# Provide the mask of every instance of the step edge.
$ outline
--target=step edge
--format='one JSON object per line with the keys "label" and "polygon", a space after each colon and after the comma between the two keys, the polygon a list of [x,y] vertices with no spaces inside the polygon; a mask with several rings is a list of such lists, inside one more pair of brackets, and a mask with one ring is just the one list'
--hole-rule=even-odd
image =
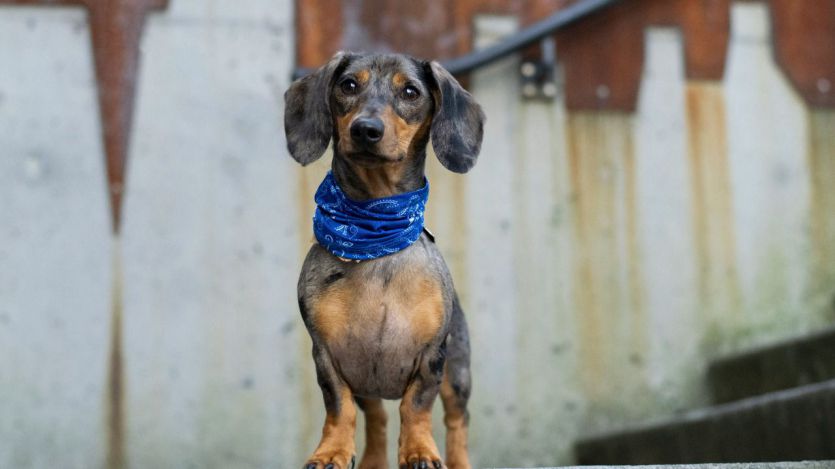
{"label": "step edge", "polygon": [[682,424],[695,422],[703,419],[708,416],[716,417],[722,414],[730,414],[775,402],[783,402],[806,397],[815,394],[825,392],[835,392],[835,379],[768,393],[722,404],[690,410],[670,416],[653,419],[619,429],[597,434],[582,435],[576,440],[575,447],[591,444],[604,440],[655,430],[674,424]]}
{"label": "step edge", "polygon": [[[526,468],[529,469],[648,469],[657,468],[680,469],[709,469],[713,468],[732,469],[778,468],[783,469],[814,469],[835,468],[835,460],[809,460],[805,461],[763,462],[739,463],[717,463],[650,465],[600,465],[578,466],[558,466],[534,468]],[[515,469],[513,468],[483,468],[486,469]]]}
{"label": "step edge", "polygon": [[807,343],[828,339],[835,340],[835,326],[801,335],[773,343],[751,348],[740,352],[731,353],[717,357],[710,361],[708,368],[708,372],[713,369],[728,365],[734,362],[742,361],[752,359],[756,359],[757,356],[775,352],[782,349],[787,349]]}

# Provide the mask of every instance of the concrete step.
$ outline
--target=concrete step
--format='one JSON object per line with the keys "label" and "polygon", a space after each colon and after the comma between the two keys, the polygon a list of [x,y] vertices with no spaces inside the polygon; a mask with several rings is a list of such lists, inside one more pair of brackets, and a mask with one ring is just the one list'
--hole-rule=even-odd
{"label": "concrete step", "polygon": [[776,392],[704,409],[687,412],[672,419],[643,425],[608,434],[583,438],[574,446],[578,464],[683,464],[721,462],[835,460],[835,379],[824,382]]}
{"label": "concrete step", "polygon": [[[782,462],[760,463],[730,463],[708,464],[684,465],[661,465],[639,466],[582,466],[564,467],[558,469],[829,469],[835,468],[835,461],[805,461],[801,462]],[[542,469],[557,469],[559,468],[539,468]]]}
{"label": "concrete step", "polygon": [[835,379],[835,327],[824,331],[724,358],[716,361],[708,368],[708,380],[714,402],[723,403],[771,392],[795,387],[831,379]]}

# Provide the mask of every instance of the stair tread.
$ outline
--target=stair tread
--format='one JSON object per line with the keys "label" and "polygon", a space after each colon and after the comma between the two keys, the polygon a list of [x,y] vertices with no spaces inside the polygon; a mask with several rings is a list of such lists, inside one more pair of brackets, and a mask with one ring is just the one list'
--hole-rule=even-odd
{"label": "stair tread", "polygon": [[643,465],[639,466],[631,465],[582,466],[537,468],[535,469],[828,469],[835,468],[835,461],[831,460],[827,461],[811,461],[789,462],[745,463],[720,463],[698,464],[672,465]]}
{"label": "stair tread", "polygon": [[826,381],[765,394],[727,403],[686,411],[667,418],[652,420],[647,422],[629,426],[622,429],[593,436],[592,438],[601,438],[609,436],[651,429],[681,422],[693,421],[724,414],[729,414],[751,408],[766,405],[772,402],[782,401],[801,398],[808,395],[829,391],[835,393],[835,380]]}
{"label": "stair tread", "polygon": [[575,448],[581,464],[620,462],[633,464],[648,463],[671,463],[725,461],[778,461],[784,459],[835,459],[835,379],[823,382],[770,393],[724,404],[688,411],[669,418],[650,421],[611,432],[581,438]]}

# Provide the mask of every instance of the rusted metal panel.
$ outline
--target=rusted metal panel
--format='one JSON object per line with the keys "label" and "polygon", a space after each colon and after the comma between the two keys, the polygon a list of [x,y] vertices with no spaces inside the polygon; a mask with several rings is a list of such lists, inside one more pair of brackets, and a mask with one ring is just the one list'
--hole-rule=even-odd
{"label": "rusted metal panel", "polygon": [[574,110],[617,110],[631,112],[635,110],[644,58],[643,30],[652,25],[672,25],[680,27],[685,38],[685,66],[687,78],[717,80],[723,77],[729,23],[728,0],[713,0],[696,2],[688,0],[644,0],[640,2],[623,2],[597,14],[591,18],[571,26],[556,34],[559,59],[565,64],[565,90],[568,108]]}
{"label": "rusted metal panel", "polygon": [[774,33],[774,52],[776,59],[796,89],[809,105],[824,108],[835,108],[835,32],[835,0],[798,1],[794,0],[769,0],[769,4]]}
{"label": "rusted metal panel", "polygon": [[[345,10],[353,17],[349,20],[358,21],[359,25],[349,23],[344,40],[348,43],[370,50],[405,51],[418,57],[450,57],[456,55],[456,33],[452,12],[453,2],[448,0],[427,2],[403,0],[398,1],[384,0],[363,0]],[[363,26],[364,31],[358,35],[351,29]]]}
{"label": "rusted metal panel", "polygon": [[48,5],[61,6],[86,6],[88,0],[3,0],[0,4],[20,5],[23,6],[39,5],[50,6]]}
{"label": "rusted metal panel", "polygon": [[344,17],[343,6],[343,0],[296,0],[296,25],[295,29],[296,39],[296,61],[299,66],[310,68],[318,67],[327,62],[333,53],[341,49],[351,49],[352,47],[342,42]]}
{"label": "rusted metal panel", "polygon": [[[644,53],[641,31],[651,25],[675,25],[684,33],[686,77],[699,80],[722,80],[728,41],[730,0],[643,0],[615,5],[557,34],[559,59],[565,64],[565,83],[568,108],[574,110],[618,110],[631,112],[635,109]],[[398,51],[429,58],[450,58],[472,50],[472,18],[478,14],[508,14],[520,17],[522,25],[529,24],[572,3],[567,0],[537,0],[502,2],[483,0],[466,0],[435,2],[384,1],[380,0],[352,1],[297,1],[299,23],[298,36],[298,61],[302,66],[316,67],[338,49]],[[835,56],[825,44],[835,44],[835,0],[823,0],[809,4],[791,0],[773,0],[769,2],[775,30],[775,55],[794,85],[811,105],[827,107],[835,106]]]}
{"label": "rusted metal panel", "polygon": [[654,24],[671,24],[681,28],[684,39],[685,69],[687,78],[693,80],[721,80],[723,76],[727,53],[728,40],[730,32],[730,0],[681,0],[670,4],[670,11],[666,12],[667,17],[658,18]]}
{"label": "rusted metal panel", "polygon": [[126,175],[127,149],[130,136],[139,54],[139,42],[145,18],[149,11],[167,8],[168,0],[0,0],[0,4],[27,5],[61,5],[84,6],[88,11],[95,62],[96,76],[99,86],[99,103],[102,122],[103,139],[107,161],[107,175],[110,199],[113,231],[118,234],[121,220],[121,207]]}
{"label": "rusted metal panel", "polygon": [[[635,111],[643,57],[642,29],[651,24],[672,24],[681,27],[686,37],[686,68],[688,78],[719,80],[723,74],[728,34],[728,0],[706,0],[698,2],[683,0],[644,0],[615,5],[557,34],[558,59],[564,64],[568,108],[572,110],[610,110]],[[574,2],[567,0],[519,0],[508,2],[481,0],[466,0],[434,2],[343,1],[324,0],[321,4],[309,1],[297,1],[300,20],[298,35],[299,63],[304,66],[318,66],[338,48],[384,51],[393,50],[431,58],[449,58],[471,51],[473,42],[472,29],[473,17],[480,14],[516,15],[524,27]],[[326,23],[308,20],[335,10]],[[533,57],[538,49],[532,48],[524,54]],[[343,19],[343,25],[332,24],[336,17]],[[320,40],[324,33],[330,38],[326,44]]]}
{"label": "rusted metal panel", "polygon": [[350,50],[395,51],[431,59],[449,59],[470,51],[473,44],[474,16],[481,14],[519,15],[522,24],[531,23],[578,0],[445,0],[441,1],[377,0],[296,0],[297,18],[297,63],[303,67],[316,67],[322,64],[336,51],[342,49]]}
{"label": "rusted metal panel", "polygon": [[566,104],[569,110],[608,110],[635,111],[643,61],[644,49],[642,30],[644,15],[629,2],[603,12],[587,20],[567,28],[556,35],[558,56],[564,67]]}
{"label": "rusted metal panel", "polygon": [[[462,55],[473,50],[475,43],[474,18],[478,15],[500,15],[517,17],[520,29],[539,20],[579,0],[514,0],[508,1],[504,0],[457,0],[454,14],[457,42],[457,55]],[[539,50],[538,46],[533,46],[522,52],[522,56],[537,57]]]}
{"label": "rusted metal panel", "polygon": [[138,68],[140,36],[146,16],[151,9],[161,9],[167,7],[167,0],[87,0],[96,68],[96,74],[99,85],[100,108],[105,149],[107,156],[107,165],[114,233],[120,228],[122,200],[126,178],[127,152],[133,116],[133,108]]}

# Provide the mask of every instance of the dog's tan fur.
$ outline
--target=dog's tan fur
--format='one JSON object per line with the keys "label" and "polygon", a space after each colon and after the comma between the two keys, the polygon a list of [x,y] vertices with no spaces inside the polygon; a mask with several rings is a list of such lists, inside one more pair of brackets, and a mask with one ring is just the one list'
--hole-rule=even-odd
{"label": "dog's tan fur", "polygon": [[[424,234],[412,245],[396,253],[360,263],[345,262],[318,245],[313,246],[305,260],[299,282],[299,306],[314,345],[313,354],[327,415],[320,444],[305,464],[305,469],[349,469],[353,463],[356,402],[366,415],[367,445],[359,467],[363,469],[386,469],[385,440],[386,415],[380,399],[401,399],[398,463],[401,468],[469,469],[466,406],[470,391],[468,333],[447,267],[432,239]],[[354,200],[368,200],[416,190],[423,186],[426,149],[430,137],[440,161],[452,171],[465,172],[474,164],[482,138],[483,113],[469,94],[439,65],[396,55],[367,56],[339,54],[317,72],[293,84],[286,94],[285,126],[291,155],[304,165],[321,156],[329,140],[334,139],[333,175],[343,192]],[[431,432],[431,408],[439,391],[443,399],[448,431],[446,465],[442,461]],[[373,133],[357,132],[358,124],[374,121]]]}

